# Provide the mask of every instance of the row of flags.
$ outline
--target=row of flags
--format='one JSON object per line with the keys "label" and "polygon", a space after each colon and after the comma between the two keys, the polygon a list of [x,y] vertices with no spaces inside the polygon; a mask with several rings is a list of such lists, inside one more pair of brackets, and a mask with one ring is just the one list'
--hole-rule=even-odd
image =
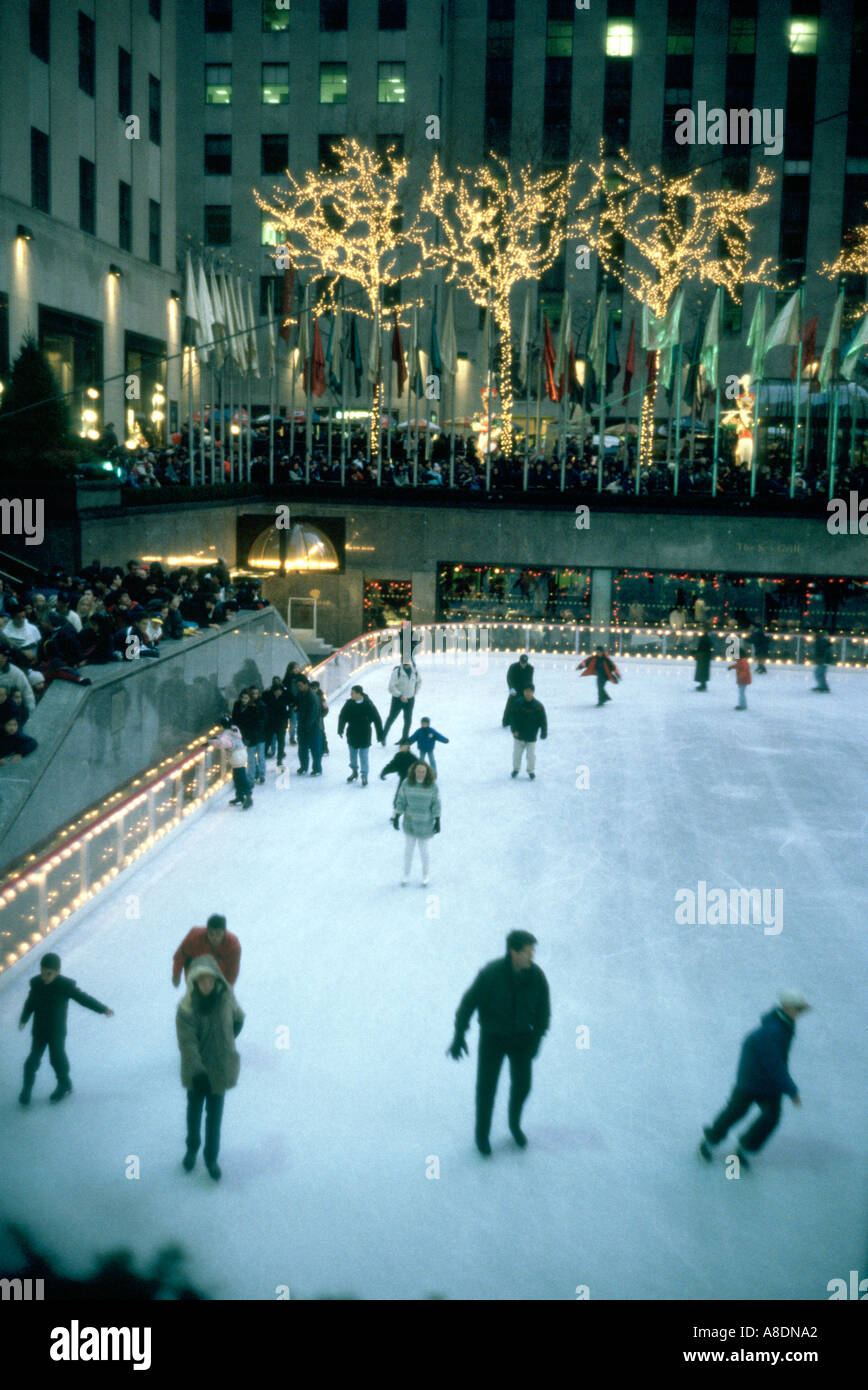
{"label": "row of flags", "polygon": [[198,273],[194,272],[192,257],[188,250],[186,261],[186,276],[185,313],[191,328],[191,334],[200,363],[210,363],[213,358],[218,371],[229,358],[241,373],[251,372],[258,377],[260,371],[256,327],[250,283],[243,285],[239,277],[213,268],[207,276],[201,261],[198,266]]}

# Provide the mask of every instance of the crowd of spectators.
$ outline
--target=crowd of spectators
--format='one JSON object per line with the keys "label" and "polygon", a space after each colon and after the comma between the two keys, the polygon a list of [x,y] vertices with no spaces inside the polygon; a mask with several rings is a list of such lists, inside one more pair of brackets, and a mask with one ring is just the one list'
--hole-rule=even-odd
{"label": "crowd of spectators", "polygon": [[129,561],[124,568],[92,562],[74,575],[56,571],[37,585],[27,584],[11,590],[0,578],[0,765],[31,754],[38,745],[23,729],[49,684],[56,679],[88,685],[92,682],[84,672],[88,666],[158,657],[167,645],[199,631],[219,628],[242,610],[264,607],[256,580],[245,580],[236,588],[224,560],[194,569],[185,565],[168,572],[157,562]]}

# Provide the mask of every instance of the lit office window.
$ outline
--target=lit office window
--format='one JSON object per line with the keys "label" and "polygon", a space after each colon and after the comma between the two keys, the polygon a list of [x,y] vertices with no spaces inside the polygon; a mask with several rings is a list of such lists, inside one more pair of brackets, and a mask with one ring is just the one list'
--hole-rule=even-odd
{"label": "lit office window", "polygon": [[231,104],[232,96],[232,69],[230,65],[205,64],[205,101],[209,104]]}
{"label": "lit office window", "polygon": [[267,214],[263,214],[261,221],[261,246],[277,246],[283,244],[286,239],[286,234],[280,223],[270,218]]}
{"label": "lit office window", "polygon": [[734,17],[730,20],[728,46],[728,54],[751,55],[755,54],[756,44],[756,17]]}
{"label": "lit office window", "polygon": [[632,22],[628,21],[608,21],[606,35],[606,55],[612,57],[632,57],[634,45],[634,27]]}
{"label": "lit office window", "polygon": [[406,99],[405,90],[405,64],[401,62],[380,62],[378,66],[378,103],[385,104],[404,103]]}
{"label": "lit office window", "polygon": [[801,17],[792,19],[789,24],[788,34],[790,53],[801,56],[817,54],[818,22],[817,17]]}
{"label": "lit office window", "polygon": [[290,0],[263,0],[262,27],[265,32],[280,32],[285,30],[289,27],[290,19]]}
{"label": "lit office window", "polygon": [[573,50],[573,26],[571,21],[549,20],[547,26],[547,34],[546,57],[571,57]]}
{"label": "lit office window", "polygon": [[345,104],[347,99],[347,63],[334,63],[329,62],[320,64],[320,104]]}
{"label": "lit office window", "polygon": [[289,64],[262,64],[262,104],[289,104]]}

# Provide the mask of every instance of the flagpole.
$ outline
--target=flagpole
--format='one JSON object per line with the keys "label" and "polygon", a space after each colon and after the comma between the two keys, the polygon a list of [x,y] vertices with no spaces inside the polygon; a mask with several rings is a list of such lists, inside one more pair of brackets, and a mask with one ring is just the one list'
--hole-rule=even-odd
{"label": "flagpole", "polygon": [[344,351],[344,339],[346,335],[346,283],[342,280],[342,305],[343,309],[341,321],[342,328],[340,348],[341,356],[340,396],[341,402],[341,456],[340,475],[341,487],[345,487],[346,474],[347,430],[346,407],[346,384],[347,366],[346,355]]}
{"label": "flagpole", "polygon": [[605,345],[605,354],[600,390],[599,432],[598,467],[598,492],[602,491],[603,468],[605,456],[605,439],[606,405],[608,362],[608,301],[605,295],[605,283],[604,281],[603,298],[603,309],[602,340]]}
{"label": "flagpole", "polygon": [[[535,453],[539,455],[541,424],[541,402],[542,386],[543,352],[542,340],[543,328],[543,307],[538,305],[538,360],[537,383],[537,400],[535,430]],[[524,491],[527,491],[527,470],[525,470]]]}
{"label": "flagpole", "polygon": [[840,391],[837,372],[835,372],[832,381],[834,396],[830,412],[831,419],[830,424],[830,437],[827,441],[827,458],[829,477],[829,498],[834,496],[835,477],[837,458],[837,444],[839,397]]}
{"label": "flagpole", "polygon": [[[642,418],[647,387],[648,371],[648,351],[642,347],[642,366],[640,375],[641,383],[637,422],[636,474],[635,475],[635,495],[639,497],[641,489],[641,444]],[[598,463],[602,456],[601,450],[598,450]]]}
{"label": "flagpole", "polygon": [[199,367],[199,388],[200,420],[200,458],[201,480],[203,487],[206,483],[205,442],[204,415],[204,365],[200,360]]}
{"label": "flagpole", "polygon": [[454,489],[455,457],[456,406],[457,398],[457,369],[451,373],[451,397],[452,407],[450,429],[450,487]]}
{"label": "flagpole", "polygon": [[[719,356],[715,361],[715,374],[717,383],[715,389],[715,407],[713,445],[712,480],[712,488],[711,493],[712,499],[716,499],[717,491],[720,420],[720,400],[721,396],[719,380]],[[720,323],[722,306],[719,300],[716,332],[719,343]],[[722,286],[718,286],[716,293],[722,299]]]}
{"label": "flagpole", "polygon": [[[276,362],[274,362],[270,375],[270,409],[269,432],[269,485],[273,487],[274,481],[274,418],[276,407]],[[276,356],[276,344],[273,350]]]}
{"label": "flagpole", "polygon": [[[305,483],[310,484],[310,469],[312,446],[312,373],[314,346],[314,336],[313,317],[311,313],[306,325],[307,333],[308,351],[307,366],[302,365],[305,376]],[[305,298],[305,313],[309,314],[310,281],[306,287]]]}
{"label": "flagpole", "polygon": [[487,299],[486,322],[483,342],[487,352],[486,370],[487,396],[486,404],[487,408],[486,419],[487,438],[485,468],[485,489],[487,494],[490,490],[491,452],[491,313],[492,293],[489,288]]}
{"label": "flagpole", "polygon": [[189,482],[190,486],[194,487],[194,436],[193,432],[194,426],[193,413],[193,360],[194,354],[191,346],[187,350],[188,384],[188,456]]}
{"label": "flagpole", "polygon": [[377,359],[374,399],[376,410],[377,453],[377,470],[376,479],[377,487],[381,486],[382,472],[382,410],[381,387],[381,336],[380,305],[378,300],[375,322],[376,326],[376,335]]}
{"label": "flagpole", "polygon": [[247,409],[248,417],[246,433],[247,437],[247,480],[249,484],[252,479],[252,374],[248,369],[247,376]]}
{"label": "flagpole", "polygon": [[852,472],[855,467],[856,455],[856,409],[857,393],[858,387],[856,381],[851,381],[849,386],[852,386],[852,395],[850,399],[850,468]]}
{"label": "flagpole", "polygon": [[526,481],[528,468],[529,446],[530,402],[530,395],[532,350],[528,344],[526,350],[525,373],[526,406],[525,421],[524,460],[523,464],[524,490],[526,490]]}
{"label": "flagpole", "polygon": [[385,462],[388,467],[391,463],[392,437],[392,402],[393,380],[394,375],[391,351],[387,361],[386,371],[388,375],[387,380],[387,414],[386,437],[386,455]]}
{"label": "flagpole", "polygon": [[799,289],[798,347],[795,396],[794,403],[794,414],[789,497],[793,499],[795,492],[796,463],[798,448],[798,431],[800,407],[800,394],[803,351],[804,284],[803,280]]}
{"label": "flagpole", "polygon": [[673,495],[678,496],[680,474],[681,409],[682,405],[681,390],[682,362],[682,345],[679,337],[676,352],[676,389],[675,393],[676,403],[674,479]]}

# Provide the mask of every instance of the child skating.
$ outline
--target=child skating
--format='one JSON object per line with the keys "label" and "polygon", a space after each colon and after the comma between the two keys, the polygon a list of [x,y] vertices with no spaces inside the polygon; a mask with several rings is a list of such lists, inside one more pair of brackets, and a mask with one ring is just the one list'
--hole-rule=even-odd
{"label": "child skating", "polygon": [[77,988],[74,979],[60,975],[61,960],[58,954],[48,953],[41,959],[39,976],[32,978],[19,1023],[19,1029],[23,1030],[32,1015],[33,1021],[31,1050],[24,1064],[23,1087],[19,1097],[20,1105],[27,1106],[30,1102],[34,1081],[46,1048],[57,1079],[57,1084],[49,1099],[56,1104],[72,1091],[69,1064],[65,1049],[68,1002],[72,1000],[93,1011],[111,1017],[114,1011]]}
{"label": "child skating", "polygon": [[422,717],[420,727],[410,736],[409,743],[417,745],[420,759],[427,759],[432,769],[436,770],[436,764],[434,756],[434,747],[437,742],[449,743],[449,739],[431,726],[429,717]]}

